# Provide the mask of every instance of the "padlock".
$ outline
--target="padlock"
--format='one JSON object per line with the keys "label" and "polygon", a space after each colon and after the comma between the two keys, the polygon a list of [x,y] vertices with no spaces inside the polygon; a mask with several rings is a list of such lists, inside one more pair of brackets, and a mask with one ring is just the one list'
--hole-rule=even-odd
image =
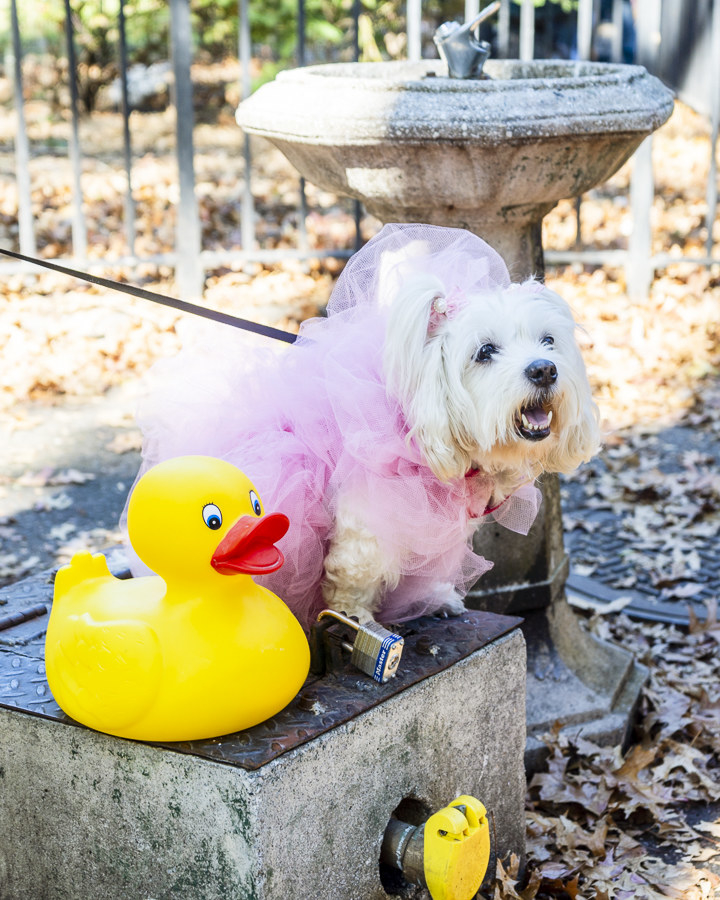
{"label": "padlock", "polygon": [[402,654],[404,643],[404,639],[399,635],[389,631],[376,622],[361,624],[343,614],[327,608],[318,615],[318,622],[327,617],[331,617],[355,630],[357,635],[353,643],[343,642],[342,646],[351,652],[351,663],[370,676],[378,683],[384,683],[396,675]]}

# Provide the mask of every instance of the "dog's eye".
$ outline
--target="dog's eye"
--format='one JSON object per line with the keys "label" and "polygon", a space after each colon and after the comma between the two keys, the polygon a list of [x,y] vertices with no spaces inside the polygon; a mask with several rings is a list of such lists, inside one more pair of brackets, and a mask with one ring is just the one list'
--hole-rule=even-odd
{"label": "dog's eye", "polygon": [[481,346],[474,355],[474,362],[486,362],[490,360],[495,353],[497,353],[498,348],[491,343],[486,343]]}
{"label": "dog's eye", "polygon": [[552,335],[547,334],[542,337],[541,344],[548,347],[553,347],[555,342]]}

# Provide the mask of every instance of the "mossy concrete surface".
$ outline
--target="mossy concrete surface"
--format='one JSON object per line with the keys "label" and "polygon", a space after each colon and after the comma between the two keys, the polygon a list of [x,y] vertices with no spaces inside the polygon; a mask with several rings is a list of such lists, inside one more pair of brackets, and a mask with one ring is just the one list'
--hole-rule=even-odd
{"label": "mossy concrete surface", "polygon": [[[517,629],[447,669],[420,682],[347,723],[251,771],[153,745],[123,740],[5,707],[0,709],[0,899],[5,900],[89,900],[101,897],[105,900],[286,900],[291,897],[318,900],[379,900],[388,896],[380,877],[380,846],[386,825],[396,807],[434,811],[464,792],[478,796],[494,819],[495,850],[501,857],[524,851],[525,643]],[[422,890],[400,885],[402,897],[428,897]]]}

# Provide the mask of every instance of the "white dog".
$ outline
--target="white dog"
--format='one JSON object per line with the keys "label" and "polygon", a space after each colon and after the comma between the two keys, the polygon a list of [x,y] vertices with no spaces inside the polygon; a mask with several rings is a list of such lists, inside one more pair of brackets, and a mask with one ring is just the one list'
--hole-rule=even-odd
{"label": "white dog", "polygon": [[324,605],[360,618],[396,622],[430,612],[461,613],[464,593],[491,564],[473,552],[470,535],[487,514],[509,527],[526,533],[536,512],[538,492],[531,484],[544,472],[570,472],[596,452],[599,442],[598,419],[567,303],[535,280],[512,286],[502,260],[487,244],[468,232],[428,226],[387,226],[348,263],[332,297],[327,317],[304,324],[300,341],[284,354],[258,361],[242,342],[225,354],[216,338],[206,357],[197,349],[166,365],[164,383],[144,417],[146,466],[180,453],[206,453],[230,459],[251,476],[269,510],[286,512],[292,524],[283,548],[286,566],[265,581],[307,624]]}

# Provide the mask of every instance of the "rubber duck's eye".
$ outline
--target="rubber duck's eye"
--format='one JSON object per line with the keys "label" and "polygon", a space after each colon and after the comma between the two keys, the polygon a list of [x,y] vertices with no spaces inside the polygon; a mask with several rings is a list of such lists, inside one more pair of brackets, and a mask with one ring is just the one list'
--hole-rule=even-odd
{"label": "rubber duck's eye", "polygon": [[257,516],[261,516],[262,512],[262,507],[259,499],[256,493],[251,490],[249,494],[252,507],[254,511]]}
{"label": "rubber duck's eye", "polygon": [[215,530],[219,529],[222,525],[222,513],[217,505],[210,503],[204,506],[202,511],[203,519],[208,528]]}

